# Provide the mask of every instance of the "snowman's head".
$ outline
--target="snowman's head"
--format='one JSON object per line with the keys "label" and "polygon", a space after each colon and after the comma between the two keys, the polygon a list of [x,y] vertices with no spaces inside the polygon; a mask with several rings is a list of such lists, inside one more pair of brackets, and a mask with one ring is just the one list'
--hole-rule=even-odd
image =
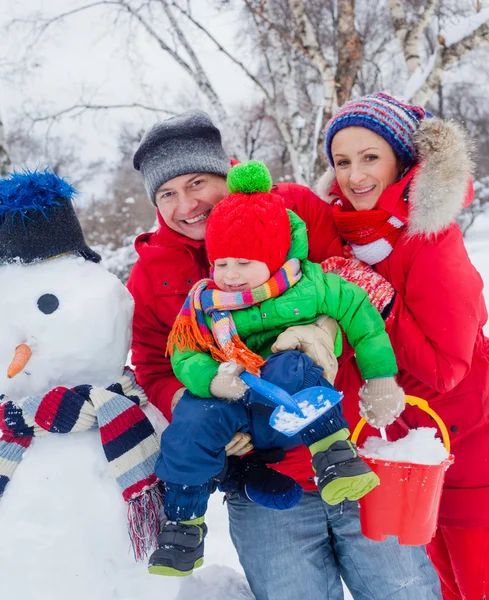
{"label": "snowman's head", "polygon": [[32,264],[0,264],[0,392],[13,400],[46,392],[57,386],[71,387],[82,384],[90,384],[105,387],[121,376],[130,345],[133,308],[132,297],[120,280],[99,264],[74,255],[65,256]]}

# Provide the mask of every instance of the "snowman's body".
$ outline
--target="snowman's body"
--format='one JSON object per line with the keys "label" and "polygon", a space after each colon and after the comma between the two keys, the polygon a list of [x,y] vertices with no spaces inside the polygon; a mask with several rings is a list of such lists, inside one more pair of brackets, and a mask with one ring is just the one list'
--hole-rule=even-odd
{"label": "snowman's body", "polygon": [[175,599],[180,582],[148,575],[146,563],[134,561],[127,531],[126,506],[103,453],[98,430],[64,435],[52,435],[34,440],[16,471],[0,502],[0,597],[14,597],[24,600],[140,600],[146,597]]}
{"label": "snowman's body", "polygon": [[[134,562],[127,531],[126,506],[103,451],[98,429],[79,433],[55,434],[35,439],[24,455],[0,501],[0,599],[13,590],[20,600],[138,600],[148,593],[161,595],[164,590],[172,599],[179,583],[149,576],[145,564]],[[129,348],[133,305],[132,298],[121,282],[99,265],[74,256],[66,256],[30,265],[0,265],[0,392],[21,405],[24,397],[42,394],[59,385],[70,387],[87,383],[104,387],[117,380],[122,374]],[[32,349],[32,355],[22,371],[9,380],[6,373],[17,346],[25,343]]]}

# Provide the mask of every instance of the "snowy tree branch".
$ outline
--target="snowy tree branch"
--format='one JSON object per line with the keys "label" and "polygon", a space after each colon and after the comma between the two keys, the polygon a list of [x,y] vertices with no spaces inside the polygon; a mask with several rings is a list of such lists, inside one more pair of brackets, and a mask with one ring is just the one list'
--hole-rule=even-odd
{"label": "snowy tree branch", "polygon": [[213,42],[219,50],[221,52],[226,56],[235,64],[262,90],[266,97],[270,100],[270,95],[267,89],[257,77],[251,73],[247,67],[220,44],[220,42],[200,23],[193,18],[189,11],[186,11],[173,1],[172,5],[177,9]]}
{"label": "snowy tree branch", "polygon": [[66,117],[75,118],[88,111],[94,111],[120,109],[134,108],[138,108],[153,112],[162,113],[170,116],[174,116],[178,113],[161,108],[151,106],[135,102],[136,103],[104,105],[100,104],[89,104],[79,103],[53,113],[47,115],[37,116],[28,115],[33,123],[48,121],[54,121],[58,120],[62,117]]}
{"label": "snowy tree branch", "polygon": [[489,45],[489,22],[485,22],[475,29],[472,33],[449,46],[445,46],[443,37],[441,35],[438,40],[438,51],[434,65],[432,70],[425,82],[413,97],[413,101],[420,104],[425,105],[438,88],[448,67],[459,62],[465,54],[477,48]]}
{"label": "snowy tree branch", "polygon": [[189,56],[194,68],[192,76],[198,87],[209,100],[217,114],[222,119],[226,120],[226,111],[222,103],[214,89],[205,71],[192,46],[183,32],[172,11],[167,0],[159,0],[166,15],[169,20],[173,30],[176,34],[179,41]]}
{"label": "snowy tree branch", "polygon": [[249,0],[243,0],[246,7],[248,8],[249,12],[259,19],[266,23],[269,27],[275,31],[282,37],[288,41],[293,45],[300,48],[302,52],[307,53],[300,43],[299,45],[297,39],[288,35],[285,31],[266,16],[263,9],[259,10],[255,8]]}
{"label": "snowy tree branch", "polygon": [[116,0],[102,0],[81,6],[76,8],[56,15],[48,19],[41,19],[37,16],[28,20],[20,19],[14,19],[10,22],[13,24],[18,23],[25,23],[34,24],[36,31],[36,37],[29,45],[30,48],[34,48],[48,28],[55,23],[79,13],[100,6],[117,5],[120,3]]}

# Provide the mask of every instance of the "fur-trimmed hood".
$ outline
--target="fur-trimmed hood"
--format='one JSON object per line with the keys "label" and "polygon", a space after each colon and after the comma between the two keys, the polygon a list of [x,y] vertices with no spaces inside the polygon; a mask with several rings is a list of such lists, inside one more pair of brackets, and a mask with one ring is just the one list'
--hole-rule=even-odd
{"label": "fur-trimmed hood", "polygon": [[[408,230],[410,234],[432,235],[438,233],[454,222],[459,213],[472,199],[467,197],[468,189],[472,192],[470,177],[473,165],[471,158],[472,144],[464,130],[457,123],[436,118],[426,118],[421,123],[414,136],[419,162],[419,168],[412,182],[409,193],[409,211]],[[329,203],[333,198],[329,195],[335,180],[335,171],[330,167],[320,178],[315,187],[316,193]]]}

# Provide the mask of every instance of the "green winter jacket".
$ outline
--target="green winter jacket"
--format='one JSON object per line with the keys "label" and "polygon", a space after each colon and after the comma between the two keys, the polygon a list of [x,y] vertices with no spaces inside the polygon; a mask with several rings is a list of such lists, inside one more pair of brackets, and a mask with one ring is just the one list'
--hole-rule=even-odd
{"label": "green winter jacket", "polygon": [[[305,223],[293,212],[288,211],[291,223],[292,243],[287,259],[298,258],[301,262],[302,276],[299,282],[279,296],[248,308],[232,311],[232,316],[241,340],[253,351],[265,358],[271,353],[270,349],[279,334],[293,325],[313,323],[320,315],[328,315],[336,320],[345,333],[356,354],[356,359],[364,379],[368,379],[391,376],[397,373],[396,360],[382,318],[376,308],[370,304],[367,294],[359,287],[332,273],[323,273],[320,265],[307,260],[308,242]],[[176,348],[171,360],[174,374],[194,395],[204,398],[211,397],[210,384],[217,373],[219,365],[209,354],[197,351],[179,352]],[[206,315],[207,326],[211,329],[211,317]]]}

